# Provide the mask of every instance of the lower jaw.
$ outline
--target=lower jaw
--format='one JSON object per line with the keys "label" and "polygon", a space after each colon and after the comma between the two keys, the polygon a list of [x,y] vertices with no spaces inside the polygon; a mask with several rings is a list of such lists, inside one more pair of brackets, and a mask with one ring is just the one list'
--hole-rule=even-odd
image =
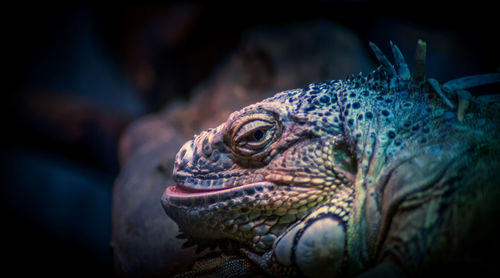
{"label": "lower jaw", "polygon": [[236,239],[234,234],[227,227],[233,224],[228,224],[231,219],[234,220],[246,213],[239,211],[243,208],[251,208],[257,205],[260,198],[258,195],[267,193],[276,190],[276,184],[265,182],[261,182],[213,191],[195,192],[177,191],[175,187],[168,187],[165,191],[162,197],[162,204],[167,214],[173,220],[178,224],[180,228],[190,236],[196,238],[207,238],[216,239],[232,237]]}
{"label": "lower jaw", "polygon": [[[234,217],[219,219],[215,218],[222,212],[227,214],[236,213],[239,209],[230,210],[212,209],[207,207],[208,211],[193,212],[181,207],[171,207],[167,214],[177,223],[181,231],[193,242],[203,245],[215,245],[220,247],[227,243],[231,242],[232,248],[245,248],[257,253],[262,253],[272,248],[272,242],[269,242],[270,234],[274,234],[276,239],[286,228],[290,223],[280,224],[278,216],[270,214],[263,215],[259,218],[253,219],[248,222],[237,224],[241,214]],[[269,231],[261,236],[255,233],[254,227],[265,225],[269,223]],[[250,228],[245,226],[252,223]],[[274,217],[274,221],[269,219]]]}
{"label": "lower jaw", "polygon": [[[221,203],[201,206],[176,205],[171,201],[163,203],[167,213],[178,225],[181,231],[185,233],[187,237],[196,242],[215,242],[217,246],[222,242],[234,241],[254,252],[261,253],[271,248],[272,243],[269,243],[269,235],[262,240],[260,234],[266,234],[271,233],[277,235],[281,234],[289,223],[279,223],[280,216],[274,215],[272,209],[266,210],[260,210],[261,214],[255,218],[251,216],[251,212],[242,212],[241,208],[256,208],[256,203],[249,202],[245,202],[246,198],[242,197],[219,202]],[[253,229],[259,226],[264,226],[268,226],[264,232],[261,228]],[[264,194],[268,189],[263,189]],[[275,189],[274,184],[270,187]],[[267,244],[258,243],[262,241]]]}
{"label": "lower jaw", "polygon": [[[195,190],[184,191],[182,189],[177,192],[176,187],[166,189],[162,198],[162,203],[167,213],[190,238],[212,240],[232,240],[243,242],[256,252],[263,252],[271,247],[271,245],[261,246],[256,241],[262,241],[252,231],[254,227],[264,224],[269,226],[268,231],[278,236],[290,222],[281,222],[283,216],[273,214],[274,209],[262,204],[264,194],[273,194],[282,187],[266,181],[214,191],[191,192]],[[238,218],[251,215],[248,211],[242,213],[243,208],[262,212],[257,218],[250,217],[245,221],[252,222],[252,227],[241,227],[248,222],[238,222]],[[311,188],[296,189],[305,192]],[[268,236],[264,241],[269,243]],[[275,220],[270,220],[271,216]]]}

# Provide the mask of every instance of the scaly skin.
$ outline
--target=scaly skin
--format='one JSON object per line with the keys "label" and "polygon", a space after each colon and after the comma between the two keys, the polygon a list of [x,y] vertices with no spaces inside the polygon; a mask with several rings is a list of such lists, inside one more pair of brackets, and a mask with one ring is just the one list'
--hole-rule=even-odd
{"label": "scaly skin", "polygon": [[[454,245],[441,238],[454,228],[441,219],[460,205],[460,197],[474,186],[474,176],[495,177],[492,170],[499,166],[499,145],[495,139],[499,134],[499,114],[494,106],[470,97],[465,98],[462,89],[483,83],[498,82],[498,74],[479,77],[458,84],[448,83],[443,86],[445,92],[435,93],[442,87],[434,81],[434,90],[425,82],[422,68],[416,68],[413,78],[397,47],[392,44],[397,68],[393,67],[376,47],[372,46],[383,66],[365,76],[313,84],[304,89],[289,90],[233,113],[224,124],[201,133],[185,144],[177,154],[174,172],[175,186],[168,187],[161,200],[167,213],[190,239],[199,240],[231,239],[241,244],[243,254],[269,274],[276,276],[298,276],[317,277],[358,274],[378,264],[390,270],[395,265],[408,273],[429,260],[429,256]],[[415,64],[420,65],[425,57],[425,48],[418,48],[423,54]]]}

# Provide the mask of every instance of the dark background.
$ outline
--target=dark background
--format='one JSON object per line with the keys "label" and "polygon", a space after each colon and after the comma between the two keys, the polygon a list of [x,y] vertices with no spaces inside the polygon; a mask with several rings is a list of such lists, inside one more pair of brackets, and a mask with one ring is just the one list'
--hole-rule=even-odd
{"label": "dark background", "polygon": [[[118,138],[128,124],[143,115],[161,110],[174,100],[190,100],[189,92],[206,77],[236,46],[243,32],[256,25],[278,25],[324,19],[344,26],[356,34],[368,46],[369,41],[376,42],[387,54],[389,39],[398,44],[403,52],[413,55],[416,38],[428,40],[428,75],[443,81],[465,75],[496,71],[500,65],[498,35],[498,18],[485,12],[488,7],[474,13],[470,10],[435,10],[408,2],[407,12],[382,16],[377,12],[381,7],[358,1],[314,1],[307,5],[244,2],[230,5],[207,5],[192,3],[144,4],[129,2],[125,4],[33,5],[29,4],[5,7],[2,38],[4,46],[4,96],[1,169],[2,250],[7,259],[5,265],[20,274],[33,272],[53,275],[96,274],[112,275],[112,258],[110,250],[112,185],[120,169],[117,157]],[[442,51],[451,45],[453,51]]]}

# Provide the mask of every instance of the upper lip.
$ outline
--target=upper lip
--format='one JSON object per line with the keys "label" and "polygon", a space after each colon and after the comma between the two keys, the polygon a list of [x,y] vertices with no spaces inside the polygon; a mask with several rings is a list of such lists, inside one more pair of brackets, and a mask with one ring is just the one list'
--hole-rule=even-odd
{"label": "upper lip", "polygon": [[167,195],[168,193],[167,192],[172,190],[173,189],[179,189],[184,193],[189,196],[189,195],[193,196],[198,194],[202,194],[205,196],[207,196],[211,194],[219,194],[220,192],[232,190],[239,190],[248,187],[260,185],[269,186],[273,186],[276,184],[269,182],[256,182],[258,183],[253,183],[240,185],[231,187],[226,187],[211,189],[202,189],[204,188],[199,189],[185,186],[185,185],[179,183],[174,186],[169,186],[165,192]]}

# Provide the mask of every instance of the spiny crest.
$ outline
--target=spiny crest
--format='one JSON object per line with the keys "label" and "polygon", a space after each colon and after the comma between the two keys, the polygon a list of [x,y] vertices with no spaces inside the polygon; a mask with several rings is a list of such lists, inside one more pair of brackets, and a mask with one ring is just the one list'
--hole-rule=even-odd
{"label": "spiny crest", "polygon": [[[417,45],[413,73],[413,77],[411,74],[405,59],[398,47],[390,41],[394,58],[395,66],[389,60],[374,43],[370,42],[370,46],[381,66],[376,70],[368,75],[365,80],[372,80],[370,87],[376,86],[380,87],[381,82],[387,91],[397,91],[397,88],[412,83],[418,86],[428,86],[441,98],[445,105],[452,109],[457,109],[457,117],[461,122],[471,101],[483,105],[496,102],[500,102],[500,95],[491,95],[475,97],[466,89],[488,84],[500,82],[500,73],[483,74],[464,77],[456,79],[441,84],[435,79],[425,77],[426,43],[422,40],[418,40]],[[363,78],[357,78],[355,82],[358,86],[363,81]],[[422,90],[414,90],[417,92],[422,92]],[[376,90],[381,88],[372,88]]]}

